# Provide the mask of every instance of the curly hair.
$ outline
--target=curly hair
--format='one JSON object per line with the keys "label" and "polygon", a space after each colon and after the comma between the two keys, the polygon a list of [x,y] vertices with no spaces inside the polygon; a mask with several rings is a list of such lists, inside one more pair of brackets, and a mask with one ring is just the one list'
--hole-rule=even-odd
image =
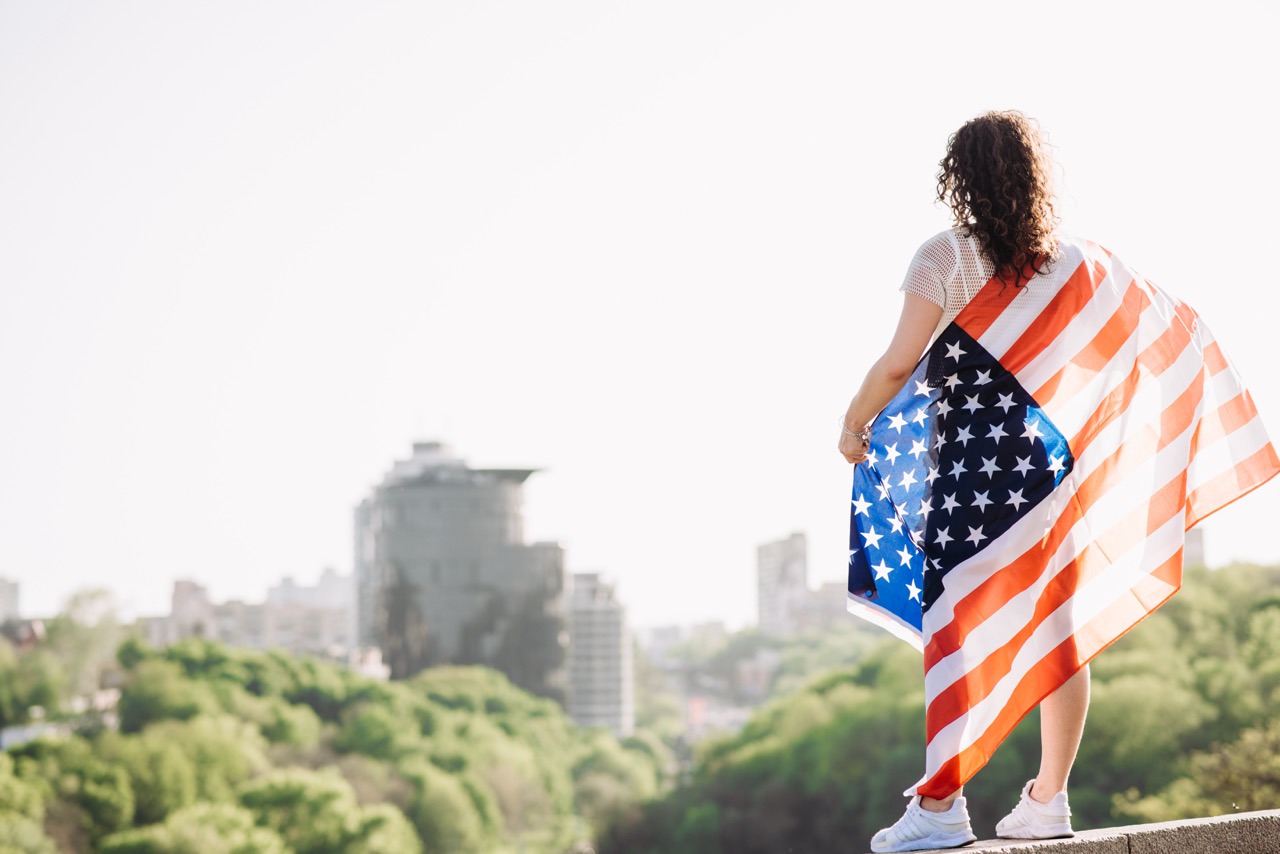
{"label": "curly hair", "polygon": [[972,119],[951,135],[938,175],[937,198],[950,207],[957,225],[969,228],[995,269],[996,275],[1018,287],[1037,273],[1058,254],[1054,232],[1058,223],[1052,198],[1052,163],[1047,144],[1034,121],[1018,111],[992,111]]}

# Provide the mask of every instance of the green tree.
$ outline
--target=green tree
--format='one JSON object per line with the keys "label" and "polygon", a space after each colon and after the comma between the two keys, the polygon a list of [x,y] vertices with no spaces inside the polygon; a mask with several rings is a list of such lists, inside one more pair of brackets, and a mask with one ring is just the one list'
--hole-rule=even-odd
{"label": "green tree", "polygon": [[173,729],[153,728],[139,735],[125,736],[111,732],[104,733],[97,743],[98,754],[126,771],[135,797],[135,821],[140,824],[160,823],[170,814],[194,803],[197,795],[197,778],[195,765],[180,743],[172,738]]}
{"label": "green tree", "polygon": [[215,712],[219,707],[211,689],[206,684],[188,679],[179,665],[170,661],[152,659],[142,661],[132,670],[120,696],[118,710],[120,731],[127,733],[138,732],[151,723],[163,720],[189,720],[199,715]]}
{"label": "green tree", "polygon": [[458,778],[441,770],[427,762],[417,762],[403,769],[405,775],[416,788],[409,815],[427,854],[447,854],[465,851],[487,851],[496,841],[485,832],[485,826],[468,790]]}
{"label": "green tree", "polygon": [[270,829],[256,826],[252,812],[231,804],[197,804],[185,808],[169,816],[163,824],[117,833],[105,839],[98,848],[99,854],[293,854],[279,835]]}
{"label": "green tree", "polygon": [[248,786],[241,795],[241,803],[255,814],[258,823],[274,829],[296,854],[326,854],[339,851],[376,851],[380,854],[418,854],[422,846],[413,835],[411,826],[399,811],[387,804],[362,809],[356,802],[352,788],[335,772],[317,772],[297,770],[283,770],[274,772]]}
{"label": "green tree", "polygon": [[14,748],[10,752],[16,763],[19,777],[28,782],[40,781],[45,792],[45,802],[60,817],[60,821],[73,824],[92,842],[108,834],[131,826],[134,815],[134,796],[127,772],[97,755],[91,742],[74,736],[59,739],[38,739]]}
{"label": "green tree", "polygon": [[1280,720],[1272,720],[1266,726],[1244,730],[1236,741],[1209,751],[1199,752],[1190,756],[1186,776],[1175,780],[1158,793],[1143,798],[1135,787],[1115,798],[1117,811],[1145,821],[1164,821],[1206,815],[1227,814],[1239,811],[1280,809]]}

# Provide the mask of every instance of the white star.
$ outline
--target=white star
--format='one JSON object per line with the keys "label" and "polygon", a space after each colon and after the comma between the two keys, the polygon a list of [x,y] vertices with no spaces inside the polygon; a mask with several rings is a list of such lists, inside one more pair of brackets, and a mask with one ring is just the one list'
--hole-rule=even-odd
{"label": "white star", "polygon": [[975,528],[969,527],[970,535],[966,537],[966,541],[971,542],[976,545],[983,540],[987,538],[982,532],[982,526]]}
{"label": "white star", "polygon": [[886,450],[886,455],[885,459],[888,464],[892,465],[901,454],[897,449],[896,443],[887,445]]}
{"label": "white star", "polygon": [[996,458],[990,458],[992,459],[983,458],[983,465],[980,470],[981,473],[988,475],[988,477],[993,478],[994,474],[1002,470],[996,465]]}
{"label": "white star", "polygon": [[938,416],[940,417],[949,413],[952,407],[947,399],[940,399],[938,402]]}
{"label": "white star", "polygon": [[1038,424],[1035,419],[1032,419],[1024,422],[1026,429],[1022,436],[1026,438],[1030,438],[1033,442],[1038,438],[1042,438],[1043,434],[1039,431]]}
{"label": "white star", "polygon": [[853,560],[854,555],[857,553],[858,549],[849,549],[849,563],[851,564]]}
{"label": "white star", "polygon": [[973,438],[972,434],[967,426],[961,426],[953,440],[961,442],[963,446],[967,448],[967,442]]}
{"label": "white star", "polygon": [[934,448],[939,450],[945,446],[946,441],[944,436],[940,431],[935,438]]}
{"label": "white star", "polygon": [[912,555],[904,545],[897,553],[900,559],[901,566],[909,566],[911,561]]}
{"label": "white star", "polygon": [[987,438],[995,439],[997,442],[1008,435],[1001,424],[997,423],[992,425]]}
{"label": "white star", "polygon": [[907,587],[910,600],[920,601],[919,596],[921,589],[914,584],[914,580],[909,580]]}
{"label": "white star", "polygon": [[995,405],[1007,413],[1008,409],[1016,405],[1013,401],[1013,393],[999,395],[999,400]]}
{"label": "white star", "polygon": [[963,407],[966,411],[973,412],[982,408],[982,404],[979,403],[977,394],[972,396],[966,396],[966,402]]}
{"label": "white star", "polygon": [[949,534],[949,528],[939,528],[935,542],[936,544],[945,548],[948,543],[953,539]]}
{"label": "white star", "polygon": [[881,498],[888,501],[890,498],[889,491],[887,485],[882,482],[876,484],[876,488],[879,493]]}
{"label": "white star", "polygon": [[923,518],[927,518],[928,513],[933,509],[927,499],[921,500],[919,510],[916,512]]}
{"label": "white star", "polygon": [[945,355],[946,358],[953,358],[957,360],[966,352],[961,349],[958,343],[947,344],[947,352]]}
{"label": "white star", "polygon": [[922,440],[913,440],[912,447],[909,452],[913,459],[918,459],[920,455],[927,452],[926,443]]}
{"label": "white star", "polygon": [[975,492],[975,496],[973,502],[980,510],[985,511],[986,506],[993,503],[989,498],[989,491],[985,492]]}
{"label": "white star", "polygon": [[882,558],[878,565],[872,567],[875,571],[876,580],[888,581],[891,569]]}
{"label": "white star", "polygon": [[916,388],[914,394],[922,396],[930,396],[933,390],[927,385],[929,384],[919,381],[915,381]]}
{"label": "white star", "polygon": [[890,522],[892,533],[897,533],[903,528],[903,521],[896,515],[890,519]]}
{"label": "white star", "polygon": [[868,510],[871,505],[871,502],[866,501],[860,493],[857,498],[851,500],[855,508],[855,513],[870,517],[869,516]]}
{"label": "white star", "polygon": [[878,464],[878,457],[874,449],[869,449],[864,461],[873,465]]}
{"label": "white star", "polygon": [[902,428],[907,423],[900,413],[896,413],[891,416],[888,426],[893,427],[900,433]]}
{"label": "white star", "polygon": [[958,374],[955,374],[947,376],[944,382],[945,387],[949,390],[961,384]]}
{"label": "white star", "polygon": [[944,497],[944,503],[941,509],[948,512],[960,506],[954,494]]}
{"label": "white star", "polygon": [[1014,468],[1013,471],[1024,474],[1034,469],[1030,461],[1030,455],[1026,458],[1017,458],[1017,463]]}
{"label": "white star", "polygon": [[918,425],[923,425],[928,418],[926,408],[922,407],[911,420],[914,423]]}
{"label": "white star", "polygon": [[917,481],[913,473],[909,470],[903,472],[900,486],[904,488],[914,485]]}
{"label": "white star", "polygon": [[874,528],[869,528],[867,532],[862,535],[865,545],[869,548],[878,548],[878,542],[884,535],[876,533]]}
{"label": "white star", "polygon": [[977,371],[977,377],[974,382],[975,385],[984,385],[990,383],[991,381],[990,375],[992,371],[989,370],[985,371]]}
{"label": "white star", "polygon": [[1017,511],[1022,503],[1028,503],[1028,500],[1022,496],[1022,490],[1010,490],[1010,496],[1006,503],[1014,506],[1015,511]]}
{"label": "white star", "polygon": [[954,462],[952,471],[950,472],[950,476],[957,478],[968,470],[963,465],[962,460],[958,460]]}
{"label": "white star", "polygon": [[1062,456],[1055,456],[1050,457],[1050,465],[1048,466],[1048,470],[1055,473],[1063,471],[1065,468],[1065,458]]}
{"label": "white star", "polygon": [[925,483],[931,485],[939,476],[939,471],[937,467],[931,466],[927,469],[927,473],[924,480]]}

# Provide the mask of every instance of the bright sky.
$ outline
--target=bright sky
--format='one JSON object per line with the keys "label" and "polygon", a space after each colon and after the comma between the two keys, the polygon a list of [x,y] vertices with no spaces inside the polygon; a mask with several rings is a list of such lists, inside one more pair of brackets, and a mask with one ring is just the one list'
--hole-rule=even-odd
{"label": "bright sky", "polygon": [[[637,625],[723,619],[736,626],[755,620],[755,546],[797,530],[808,533],[813,580],[842,578],[847,552],[849,468],[836,453],[837,420],[897,318],[900,280],[917,245],[950,223],[931,195],[947,134],[986,108],[1018,108],[1038,118],[1058,150],[1065,230],[1095,239],[1199,310],[1249,383],[1264,417],[1280,437],[1280,373],[1275,368],[1275,219],[1280,17],[1275,3],[1149,4],[750,2],[58,2],[0,2],[0,575],[20,580],[25,614],[50,614],[77,587],[108,586],[131,613],[165,613],[174,578],[199,579],[218,597],[260,598],[283,574],[310,583],[325,565],[351,570],[352,509],[415,438],[443,438],[474,465],[543,467],[526,486],[526,533],[564,544],[569,568],[612,576]],[[1210,561],[1278,561],[1274,482],[1205,523]]]}

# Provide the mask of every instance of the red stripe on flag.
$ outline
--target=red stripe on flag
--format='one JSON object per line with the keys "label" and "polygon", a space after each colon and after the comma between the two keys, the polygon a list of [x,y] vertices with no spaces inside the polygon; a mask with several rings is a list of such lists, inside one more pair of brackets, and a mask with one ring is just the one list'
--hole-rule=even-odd
{"label": "red stripe on flag", "polygon": [[1203,356],[1205,364],[1208,369],[1210,375],[1214,375],[1228,368],[1229,364],[1216,340],[1205,348]]}
{"label": "red stripe on flag", "polygon": [[1010,285],[997,277],[993,277],[986,283],[961,311],[954,321],[972,337],[977,341],[985,334],[1015,298],[1022,292],[1022,288]]}
{"label": "red stripe on flag", "polygon": [[1107,277],[1107,270],[1103,264],[1086,258],[1022,334],[999,358],[1002,366],[1015,375],[1024,368],[1044,350],[1055,342],[1070,322],[1092,298],[1098,286]]}
{"label": "red stripe on flag", "polygon": [[1092,339],[1031,395],[1038,401],[1053,399],[1070,399],[1090,382],[1096,374],[1112,360],[1137,329],[1141,314],[1152,302],[1145,290],[1131,283],[1127,289],[1122,303]]}
{"label": "red stripe on flag", "polygon": [[1207,446],[1234,432],[1258,416],[1257,409],[1247,391],[1242,391],[1238,395],[1220,406],[1215,412],[1204,415],[1198,428],[1193,449],[1193,455],[1198,448]]}

